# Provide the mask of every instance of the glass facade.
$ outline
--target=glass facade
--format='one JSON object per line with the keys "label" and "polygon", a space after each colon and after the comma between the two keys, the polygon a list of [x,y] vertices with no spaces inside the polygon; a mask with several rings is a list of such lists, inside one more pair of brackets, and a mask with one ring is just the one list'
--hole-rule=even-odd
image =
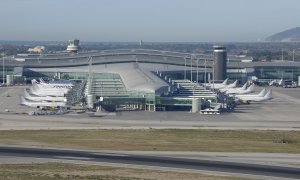
{"label": "glass facade", "polygon": [[300,68],[296,68],[297,67],[293,68],[257,68],[255,72],[256,76],[260,79],[282,79],[280,78],[287,79],[296,81],[298,80],[298,76],[300,76]]}

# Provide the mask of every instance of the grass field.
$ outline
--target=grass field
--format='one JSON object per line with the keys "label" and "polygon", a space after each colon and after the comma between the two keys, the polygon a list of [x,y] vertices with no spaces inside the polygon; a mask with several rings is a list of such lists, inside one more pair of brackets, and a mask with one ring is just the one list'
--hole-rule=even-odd
{"label": "grass field", "polygon": [[176,180],[194,180],[198,179],[205,180],[234,180],[243,179],[238,177],[216,176],[206,175],[195,173],[186,173],[170,172],[154,170],[133,169],[129,168],[109,167],[105,166],[89,165],[70,164],[60,163],[41,163],[39,164],[0,164],[0,169],[1,179],[8,179],[37,180],[44,179],[42,180],[63,179],[90,179],[113,180],[143,180],[147,179]]}
{"label": "grass field", "polygon": [[223,152],[259,152],[282,153],[300,153],[300,131],[243,131],[221,130],[174,130],[176,129],[162,130],[149,129],[147,130],[39,130],[35,131],[31,130],[19,131],[0,131],[0,144],[13,145],[38,146],[44,146],[70,148],[100,150],[129,150],[152,151],[200,151]]}

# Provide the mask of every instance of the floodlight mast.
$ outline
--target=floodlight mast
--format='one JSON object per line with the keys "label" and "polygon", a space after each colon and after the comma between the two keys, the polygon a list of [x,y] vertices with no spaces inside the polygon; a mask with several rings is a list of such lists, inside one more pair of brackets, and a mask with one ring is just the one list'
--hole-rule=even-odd
{"label": "floodlight mast", "polygon": [[198,69],[199,63],[199,59],[196,60],[197,66],[197,75],[196,80],[198,84],[199,80],[198,82],[199,79],[198,77],[199,71],[199,67]]}
{"label": "floodlight mast", "polygon": [[3,67],[3,79],[2,77],[3,81],[2,84],[6,83],[5,82],[5,57],[4,59],[5,54],[3,51],[2,55],[3,65],[2,63]]}
{"label": "floodlight mast", "polygon": [[295,60],[295,49],[293,49],[293,63]]}
{"label": "floodlight mast", "polygon": [[187,58],[186,60],[187,57],[186,56],[184,57],[185,61],[184,72],[184,80],[188,79],[186,77],[186,64]]}
{"label": "floodlight mast", "polygon": [[204,78],[204,81],[205,85],[207,81],[206,82],[207,76],[206,78],[207,73],[206,68],[207,59],[206,58],[204,63],[205,67]]}
{"label": "floodlight mast", "polygon": [[191,78],[191,84],[193,82],[192,75],[193,71],[192,66],[192,62],[193,56],[191,55],[190,63],[191,65],[191,76],[190,80]]}

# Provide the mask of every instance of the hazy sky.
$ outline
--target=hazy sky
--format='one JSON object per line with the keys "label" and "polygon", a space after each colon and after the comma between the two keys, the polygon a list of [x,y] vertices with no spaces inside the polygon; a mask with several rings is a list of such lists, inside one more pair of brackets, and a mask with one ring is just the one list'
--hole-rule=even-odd
{"label": "hazy sky", "polygon": [[193,42],[238,41],[256,41],[277,32],[291,28],[300,26],[300,0],[0,0],[0,40],[37,40],[41,41],[54,40],[59,40],[64,41],[70,39],[77,38],[83,41],[136,41],[141,40],[146,41]]}

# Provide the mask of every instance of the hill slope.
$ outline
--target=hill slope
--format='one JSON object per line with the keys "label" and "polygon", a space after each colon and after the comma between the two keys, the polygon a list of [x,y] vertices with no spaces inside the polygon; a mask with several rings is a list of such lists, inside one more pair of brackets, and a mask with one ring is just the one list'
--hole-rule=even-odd
{"label": "hill slope", "polygon": [[295,27],[297,28],[294,28],[281,32],[278,33],[268,37],[265,39],[266,41],[277,42],[291,42],[300,41],[300,27]]}

